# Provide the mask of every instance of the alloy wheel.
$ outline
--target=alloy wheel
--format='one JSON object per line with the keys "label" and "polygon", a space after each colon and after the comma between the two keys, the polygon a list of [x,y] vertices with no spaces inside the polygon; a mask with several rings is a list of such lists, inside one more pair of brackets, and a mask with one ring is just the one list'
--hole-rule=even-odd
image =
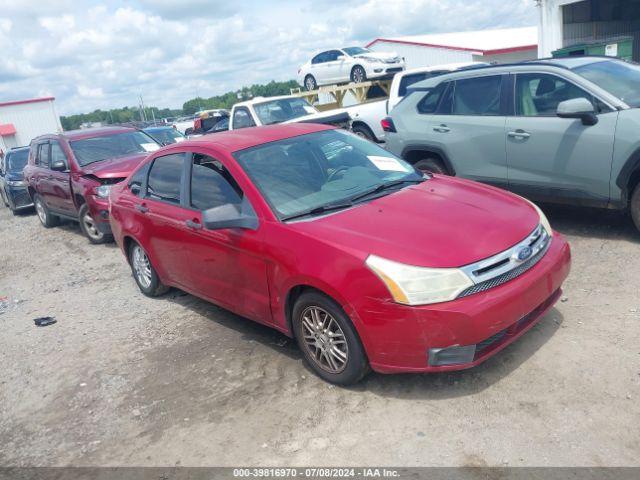
{"label": "alloy wheel", "polygon": [[325,310],[317,306],[309,306],[302,313],[302,326],[303,342],[312,359],[319,367],[328,372],[334,374],[342,372],[345,368],[347,364],[349,355],[347,342],[343,331],[332,315]]}
{"label": "alloy wheel", "polygon": [[364,80],[365,76],[365,73],[362,67],[356,67],[353,71],[353,79],[355,83],[360,83]]}
{"label": "alloy wheel", "polygon": [[92,238],[96,240],[100,240],[104,234],[97,229],[96,224],[94,220],[88,210],[85,214],[82,219],[83,224],[85,228],[86,233]]}
{"label": "alloy wheel", "polygon": [[306,87],[308,91],[311,91],[315,89],[315,82],[313,78],[311,77],[307,77],[306,82]]}
{"label": "alloy wheel", "polygon": [[42,203],[40,199],[36,199],[35,206],[37,214],[41,222],[46,225],[47,221],[47,214]]}
{"label": "alloy wheel", "polygon": [[146,290],[151,286],[152,278],[151,265],[147,255],[141,247],[136,244],[133,248],[132,260],[134,272],[138,281]]}

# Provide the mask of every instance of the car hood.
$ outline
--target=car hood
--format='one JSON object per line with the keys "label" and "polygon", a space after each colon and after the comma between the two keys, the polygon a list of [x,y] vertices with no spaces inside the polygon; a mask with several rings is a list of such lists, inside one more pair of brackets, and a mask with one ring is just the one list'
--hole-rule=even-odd
{"label": "car hood", "polygon": [[316,239],[320,239],[363,259],[372,254],[406,264],[440,268],[464,266],[492,256],[514,246],[532,232],[539,223],[539,215],[533,206],[513,194],[473,182],[436,176],[429,180],[358,206],[329,215],[288,224],[292,229]]}
{"label": "car hood", "polygon": [[89,175],[93,175],[99,178],[109,179],[112,178],[125,178],[146,158],[149,153],[140,153],[133,155],[105,160],[88,165],[82,168],[83,173]]}
{"label": "car hood", "polygon": [[367,53],[361,54],[354,56],[354,58],[363,57],[374,58],[380,60],[387,60],[396,59],[400,56],[395,52],[369,52]]}

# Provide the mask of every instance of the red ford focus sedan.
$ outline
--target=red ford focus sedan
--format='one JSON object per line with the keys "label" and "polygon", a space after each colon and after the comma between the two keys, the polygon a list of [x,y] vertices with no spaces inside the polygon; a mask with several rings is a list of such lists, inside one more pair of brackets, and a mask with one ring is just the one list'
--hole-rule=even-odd
{"label": "red ford focus sedan", "polygon": [[430,372],[471,368],[496,353],[530,329],[558,299],[570,268],[570,248],[562,236],[552,230],[543,213],[533,204],[517,196],[495,188],[460,179],[425,175],[376,145],[344,131],[307,123],[245,129],[205,136],[160,149],[149,156],[126,181],[110,189],[110,219],[114,236],[129,262],[140,290],[153,297],[174,286],[296,338],[307,363],[324,380],[345,385],[359,381],[370,369],[380,372]]}

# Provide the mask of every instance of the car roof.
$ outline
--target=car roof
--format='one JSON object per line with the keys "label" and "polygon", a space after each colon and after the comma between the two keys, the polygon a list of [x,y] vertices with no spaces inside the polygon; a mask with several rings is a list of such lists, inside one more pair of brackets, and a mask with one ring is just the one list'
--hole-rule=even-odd
{"label": "car roof", "polygon": [[237,130],[226,131],[213,134],[209,134],[194,138],[178,144],[181,148],[191,146],[198,146],[209,145],[227,150],[229,152],[234,152],[260,145],[285,139],[307,134],[335,129],[335,127],[327,125],[308,123],[293,123],[289,124],[280,124],[265,126],[245,128]]}
{"label": "car roof", "polygon": [[132,132],[138,131],[136,128],[120,126],[109,126],[107,127],[102,127],[83,129],[65,131],[58,134],[48,134],[37,137],[35,140],[59,136],[63,137],[69,140],[78,140],[121,133]]}
{"label": "car roof", "polygon": [[421,73],[444,70],[457,71],[462,69],[466,70],[471,69],[486,67],[491,65],[485,62],[470,61],[472,62],[458,62],[454,63],[433,65],[424,67],[418,67],[410,69],[407,69],[395,75],[405,76],[410,75],[416,73]]}

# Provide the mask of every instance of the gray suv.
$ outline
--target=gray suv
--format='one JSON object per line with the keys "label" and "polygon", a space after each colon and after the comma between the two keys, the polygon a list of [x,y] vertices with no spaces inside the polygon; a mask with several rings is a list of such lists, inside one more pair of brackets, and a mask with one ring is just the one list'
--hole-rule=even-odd
{"label": "gray suv", "polygon": [[640,228],[640,66],[608,57],[574,57],[565,59],[550,59],[511,65],[494,66],[452,73],[413,84],[412,92],[381,122],[386,131],[387,149],[414,164],[418,169],[464,177],[505,188],[535,200],[617,209],[630,209],[635,225]]}

